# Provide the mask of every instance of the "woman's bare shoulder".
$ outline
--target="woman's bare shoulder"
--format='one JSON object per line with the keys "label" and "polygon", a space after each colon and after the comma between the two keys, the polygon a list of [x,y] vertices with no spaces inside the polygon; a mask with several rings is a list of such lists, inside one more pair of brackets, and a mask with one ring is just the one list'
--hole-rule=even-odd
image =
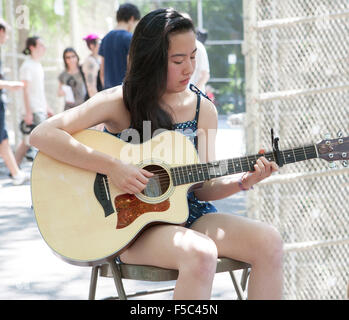
{"label": "woman's bare shoulder", "polygon": [[123,97],[122,86],[118,86],[108,89],[104,90],[98,93],[103,102],[104,108],[106,109],[107,117],[105,121],[107,127],[114,130],[117,129],[125,129],[122,127],[129,126],[129,113],[124,103]]}
{"label": "woman's bare shoulder", "polygon": [[199,127],[210,129],[215,129],[217,128],[218,120],[218,115],[216,107],[209,99],[202,97],[201,101],[200,110],[199,123]]}

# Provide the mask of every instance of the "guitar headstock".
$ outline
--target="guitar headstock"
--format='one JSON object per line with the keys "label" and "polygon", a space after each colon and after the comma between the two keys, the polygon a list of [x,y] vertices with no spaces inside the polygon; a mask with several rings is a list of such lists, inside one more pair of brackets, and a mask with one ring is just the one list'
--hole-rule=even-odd
{"label": "guitar headstock", "polygon": [[325,139],[320,142],[316,145],[318,153],[318,157],[330,162],[341,160],[344,167],[348,166],[349,152],[349,137],[343,137],[340,131],[337,139]]}

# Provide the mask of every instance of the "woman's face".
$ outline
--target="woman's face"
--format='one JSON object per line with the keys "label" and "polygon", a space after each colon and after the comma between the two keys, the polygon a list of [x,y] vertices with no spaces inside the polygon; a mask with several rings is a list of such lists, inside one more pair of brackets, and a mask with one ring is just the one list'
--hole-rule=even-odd
{"label": "woman's face", "polygon": [[186,32],[180,33],[176,33],[170,36],[169,40],[168,61],[167,89],[167,92],[171,93],[178,92],[185,90],[193,73],[195,69],[196,61],[195,63],[196,47],[196,37],[194,32],[191,30]]}
{"label": "woman's face", "polygon": [[78,59],[77,55],[73,52],[71,51],[69,51],[65,53],[64,58],[66,63],[68,67],[68,69],[72,69],[71,68],[78,65]]}

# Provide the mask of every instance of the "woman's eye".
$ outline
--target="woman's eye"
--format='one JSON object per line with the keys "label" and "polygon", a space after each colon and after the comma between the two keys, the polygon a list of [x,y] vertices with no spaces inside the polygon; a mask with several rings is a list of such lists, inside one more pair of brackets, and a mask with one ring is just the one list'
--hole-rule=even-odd
{"label": "woman's eye", "polygon": [[179,65],[180,63],[181,65],[182,61],[174,61],[174,63]]}
{"label": "woman's eye", "polygon": [[195,60],[196,58],[197,57],[193,56],[189,58],[192,60]]}

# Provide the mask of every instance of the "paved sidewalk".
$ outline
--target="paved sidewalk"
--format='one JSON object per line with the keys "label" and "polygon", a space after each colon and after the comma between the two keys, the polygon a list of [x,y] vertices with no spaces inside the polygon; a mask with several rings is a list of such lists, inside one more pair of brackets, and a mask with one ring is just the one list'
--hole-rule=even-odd
{"label": "paved sidewalk", "polygon": [[[29,183],[21,186],[13,186],[7,172],[0,158],[0,299],[42,299],[46,300],[75,299],[87,299],[88,293],[91,268],[74,266],[64,262],[53,254],[41,237],[36,224],[34,214],[31,208],[31,196]],[[217,147],[219,158],[238,156],[241,151],[241,129],[231,130],[227,128],[219,132],[218,137],[219,143]],[[229,274],[217,274],[214,282],[212,299],[236,299],[231,280]],[[215,202],[220,211],[233,212],[240,214],[245,214],[245,197],[240,193],[227,199]],[[96,299],[100,299],[107,296],[115,296],[115,287],[112,279],[100,278],[98,281]],[[174,284],[174,282],[158,283],[145,283],[128,280],[125,285],[127,292],[133,292],[139,289],[143,290],[151,288],[167,286]],[[171,299],[173,293],[163,293],[140,298],[142,299]],[[227,153],[226,143],[231,143],[237,141],[231,154]],[[25,162],[21,168],[29,173],[31,169],[31,162]]]}

